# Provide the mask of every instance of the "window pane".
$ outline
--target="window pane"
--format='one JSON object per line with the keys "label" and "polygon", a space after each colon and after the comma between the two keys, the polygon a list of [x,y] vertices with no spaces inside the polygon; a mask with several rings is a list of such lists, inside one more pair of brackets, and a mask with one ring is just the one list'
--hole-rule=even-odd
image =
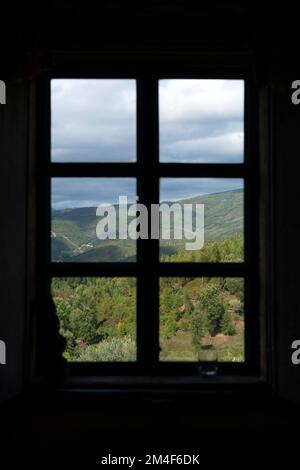
{"label": "window pane", "polygon": [[243,188],[244,184],[242,179],[206,178],[162,178],[160,184],[160,260],[166,262],[242,262],[244,258],[244,193]]}
{"label": "window pane", "polygon": [[161,350],[160,361],[196,361],[203,350],[209,346],[217,352],[217,360],[221,362],[244,362],[244,280],[240,278],[177,278],[168,277],[160,279],[160,344]]}
{"label": "window pane", "polygon": [[159,108],[160,130],[160,162],[182,163],[239,163],[243,161],[244,147],[244,80],[201,80],[172,79],[159,81]]}
{"label": "window pane", "polygon": [[53,79],[51,83],[51,154],[53,162],[131,162],[136,160],[136,80],[102,79]]}
{"label": "window pane", "polygon": [[52,278],[52,293],[60,325],[60,333],[66,338],[66,346],[64,355],[68,361],[85,362],[85,361],[126,362],[136,360],[136,282],[135,278]]}
{"label": "window pane", "polygon": [[136,253],[136,242],[119,230],[124,230],[119,223],[119,214],[128,208],[126,203],[119,204],[119,196],[126,198],[128,204],[136,203],[136,180],[132,178],[52,178],[52,212],[51,235],[52,261],[57,262],[114,262],[118,261],[130,262],[135,261]]}

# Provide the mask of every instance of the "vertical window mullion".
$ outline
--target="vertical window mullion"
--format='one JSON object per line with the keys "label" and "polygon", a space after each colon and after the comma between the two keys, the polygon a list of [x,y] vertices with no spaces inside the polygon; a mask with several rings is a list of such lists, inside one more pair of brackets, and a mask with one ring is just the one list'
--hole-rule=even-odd
{"label": "vertical window mullion", "polygon": [[247,275],[245,278],[245,309],[244,313],[245,323],[245,355],[247,367],[255,369],[259,367],[260,343],[259,336],[260,330],[258,310],[260,306],[258,302],[259,296],[259,272],[257,260],[260,258],[259,247],[259,208],[260,192],[258,167],[259,169],[258,144],[257,138],[258,132],[258,117],[257,96],[250,80],[245,80],[245,108],[244,112],[245,160],[244,197],[244,260],[247,266]]}
{"label": "vertical window mullion", "polygon": [[[153,370],[158,361],[159,353],[159,285],[158,275],[159,241],[150,238],[145,240],[138,239],[137,248],[138,275],[137,286],[137,348],[138,360],[144,372]],[[137,99],[138,107],[137,112],[138,166],[137,191],[140,203],[145,204],[148,209],[148,227],[150,231],[150,212],[151,204],[159,202],[158,154],[158,81],[153,77],[148,75],[139,78],[137,82]]]}

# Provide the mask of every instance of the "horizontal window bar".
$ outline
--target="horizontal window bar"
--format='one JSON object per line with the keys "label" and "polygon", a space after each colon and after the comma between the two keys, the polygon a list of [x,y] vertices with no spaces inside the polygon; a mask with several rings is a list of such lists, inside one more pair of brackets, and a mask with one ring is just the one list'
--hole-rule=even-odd
{"label": "horizontal window bar", "polygon": [[[143,364],[138,362],[134,363],[108,362],[84,362],[74,362],[69,364],[69,368],[72,376],[80,375],[95,376],[111,374],[119,376],[128,374],[137,375],[143,374],[164,375],[170,375],[174,376],[175,374],[186,375],[191,375],[196,378],[199,377],[198,362],[176,362],[154,363],[152,367],[147,367]],[[225,363],[218,363],[218,369],[219,375],[245,375],[252,372],[252,368],[246,363],[235,363],[227,362]]]}
{"label": "horizontal window bar", "polygon": [[170,177],[174,176],[181,177],[243,177],[246,173],[246,168],[244,164],[204,164],[198,163],[194,164],[184,163],[160,163],[159,165],[158,172],[160,176]]}
{"label": "horizontal window bar", "polygon": [[52,177],[117,177],[121,177],[136,176],[138,172],[137,164],[128,162],[129,163],[51,163],[49,166],[49,172]]}
{"label": "horizontal window bar", "polygon": [[[160,263],[162,264],[152,265],[152,269],[160,276],[177,277],[191,277],[195,276],[206,277],[243,277],[247,274],[249,267],[244,263]],[[65,277],[66,276],[102,276],[100,277],[111,276],[121,277],[128,276],[136,276],[142,271],[143,267],[147,270],[147,266],[136,263],[112,262],[114,263],[52,263],[50,266],[51,276]]]}
{"label": "horizontal window bar", "polygon": [[[117,177],[136,176],[146,170],[138,163],[102,163],[51,163],[49,166],[49,172],[52,177],[95,177],[100,176],[109,177],[113,176]],[[151,167],[151,171],[159,176],[172,177],[172,176],[183,177],[244,177],[248,171],[246,164],[203,164],[199,163],[195,164],[159,163],[155,164],[150,162],[147,168]]]}

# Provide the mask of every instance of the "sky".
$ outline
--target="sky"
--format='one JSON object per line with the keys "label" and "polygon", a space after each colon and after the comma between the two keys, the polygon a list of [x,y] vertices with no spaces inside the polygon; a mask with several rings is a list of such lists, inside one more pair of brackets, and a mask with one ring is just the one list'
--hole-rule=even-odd
{"label": "sky", "polygon": [[98,79],[53,79],[51,83],[51,154],[52,162],[131,162],[136,160],[136,80]]}
{"label": "sky", "polygon": [[214,163],[239,163],[243,161],[244,134],[243,124],[244,112],[244,82],[240,80],[161,80],[159,88],[160,151],[160,162]]}
{"label": "sky", "polygon": [[[73,79],[53,79],[51,83],[51,157],[53,162],[136,162],[136,80],[99,79],[95,80]],[[238,163],[243,161],[243,152],[244,82],[240,80],[159,80],[159,114],[160,162],[215,163]],[[122,179],[80,178],[55,178],[52,184],[52,204],[54,208],[104,205],[116,202],[119,195],[127,195],[129,202],[135,201],[135,180],[127,178]],[[218,192],[242,187],[242,181],[230,179],[182,179],[169,179],[161,182],[161,200],[176,200],[213,192]]]}
{"label": "sky", "polygon": [[106,206],[118,202],[119,195],[123,196],[127,196],[129,203],[136,202],[136,183],[134,178],[52,178],[52,208],[57,209],[80,207],[98,207],[99,205]]}
{"label": "sky", "polygon": [[[57,210],[66,208],[83,207],[97,207],[100,205],[105,206],[117,203],[119,196],[127,196],[129,203],[136,202],[136,182],[134,178],[52,178],[52,207]],[[243,180],[239,179],[219,178],[220,179],[210,178],[162,178],[160,186],[160,202],[167,201],[174,201],[208,193],[228,191],[243,188]]]}

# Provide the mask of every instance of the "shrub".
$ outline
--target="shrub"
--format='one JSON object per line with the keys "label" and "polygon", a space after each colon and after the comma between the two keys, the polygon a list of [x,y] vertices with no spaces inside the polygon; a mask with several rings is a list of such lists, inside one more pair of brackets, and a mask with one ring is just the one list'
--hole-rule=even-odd
{"label": "shrub", "polygon": [[136,360],[136,342],[129,336],[119,338],[115,337],[113,338],[104,340],[95,345],[91,345],[86,347],[84,351],[79,354],[77,360],[80,361],[86,361],[95,362],[100,361],[113,362],[117,362],[132,361]]}
{"label": "shrub", "polygon": [[185,332],[189,331],[190,327],[190,322],[184,318],[183,318],[179,321],[178,325],[178,329]]}
{"label": "shrub", "polygon": [[244,280],[241,278],[226,278],[226,287],[229,292],[237,297],[240,301],[242,304],[244,301]]}
{"label": "shrub", "polygon": [[206,323],[209,335],[214,336],[221,331],[221,322],[225,312],[225,308],[222,295],[220,293],[218,288],[214,286],[210,286],[204,290],[199,293],[198,298],[198,303],[196,309],[197,311],[201,312],[202,316],[206,319]]}
{"label": "shrub", "polygon": [[208,331],[207,324],[207,319],[205,313],[206,312],[200,311],[196,309],[193,314],[191,325],[192,342],[196,350],[199,350],[202,344],[202,338],[206,335]]}
{"label": "shrub", "polygon": [[229,335],[231,336],[236,334],[236,330],[234,325],[232,312],[227,308],[225,308],[225,311],[223,317],[221,321],[221,330],[224,334]]}
{"label": "shrub", "polygon": [[178,328],[176,321],[175,322],[174,318],[169,318],[166,323],[167,337],[169,337],[173,335],[177,332]]}

